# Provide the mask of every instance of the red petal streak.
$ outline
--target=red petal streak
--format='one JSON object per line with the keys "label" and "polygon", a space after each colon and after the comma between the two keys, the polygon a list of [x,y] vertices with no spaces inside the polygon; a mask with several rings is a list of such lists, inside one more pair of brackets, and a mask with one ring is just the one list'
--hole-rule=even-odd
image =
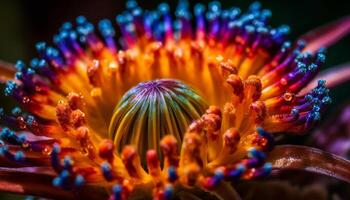
{"label": "red petal streak", "polygon": [[274,146],[276,147],[268,155],[267,161],[272,163],[273,169],[280,170],[302,170],[312,172],[329,176],[350,183],[350,161],[335,155],[325,152],[321,150],[305,146],[287,145]]}
{"label": "red petal streak", "polygon": [[346,35],[350,32],[350,16],[346,16],[346,17],[340,19],[334,22],[332,22],[307,33],[301,37],[301,39],[306,41],[307,45],[303,51],[315,52],[320,48],[324,47],[328,47],[333,44]]}
{"label": "red petal streak", "polygon": [[336,67],[333,67],[326,71],[322,72],[315,78],[298,94],[303,95],[304,95],[309,92],[314,88],[317,86],[318,79],[319,80],[326,80],[326,84],[328,88],[336,87],[337,86],[341,84],[350,80],[350,62],[349,62]]}

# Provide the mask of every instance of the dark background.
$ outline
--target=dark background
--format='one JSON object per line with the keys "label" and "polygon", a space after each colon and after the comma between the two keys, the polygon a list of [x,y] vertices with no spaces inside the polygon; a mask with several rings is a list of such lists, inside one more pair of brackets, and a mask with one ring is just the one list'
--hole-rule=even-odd
{"label": "dark background", "polygon": [[[63,22],[68,21],[73,21],[77,16],[82,15],[86,16],[89,20],[96,24],[101,19],[105,18],[114,19],[116,15],[124,10],[124,5],[125,1],[115,0],[0,0],[0,60],[4,60],[13,63],[18,59],[22,59],[28,61],[32,57],[36,56],[34,45],[39,41],[52,41],[52,37]],[[288,24],[291,28],[290,40],[294,40],[299,36],[312,29],[339,18],[350,14],[350,0],[309,0],[305,1],[277,0],[260,0],[264,7],[271,9],[273,14],[272,21],[272,25]],[[350,37],[348,36],[340,41],[335,45],[328,49],[327,60],[324,69],[350,61]],[[331,91],[334,102],[325,115],[327,116],[332,113],[337,106],[350,101],[350,84],[349,82]],[[224,8],[235,6],[239,7],[244,11],[252,1],[242,0],[233,0],[225,1],[221,0]],[[143,0],[138,0],[139,4],[146,9],[154,9],[162,1],[156,0],[149,1]],[[169,1],[174,9],[177,2],[177,0]],[[199,0],[197,1],[190,1],[192,5],[196,2],[200,2],[205,3],[210,1]],[[13,196],[4,197],[0,195],[0,199],[13,199]]]}

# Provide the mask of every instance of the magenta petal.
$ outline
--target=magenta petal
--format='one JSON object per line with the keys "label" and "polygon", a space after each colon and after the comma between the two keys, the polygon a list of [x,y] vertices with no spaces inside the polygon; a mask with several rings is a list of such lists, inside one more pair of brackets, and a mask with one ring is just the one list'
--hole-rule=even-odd
{"label": "magenta petal", "polygon": [[346,16],[346,17],[340,19],[334,22],[332,22],[309,32],[302,36],[301,39],[306,41],[307,43],[306,47],[305,47],[304,51],[315,52],[320,48],[324,47],[328,47],[333,44],[346,35],[350,32],[350,16]]}
{"label": "magenta petal", "polygon": [[331,67],[331,68],[327,70],[322,72],[307,85],[303,90],[299,92],[300,95],[304,95],[310,91],[317,86],[318,80],[326,80],[326,84],[327,88],[332,88],[337,86],[345,82],[350,81],[350,63],[346,63],[335,67]]}
{"label": "magenta petal", "polygon": [[329,176],[350,183],[350,161],[335,155],[325,152],[321,150],[305,146],[287,145],[274,146],[276,147],[268,155],[268,161],[272,163],[273,169],[278,170],[302,170],[312,172]]}
{"label": "magenta petal", "polygon": [[0,83],[3,83],[8,80],[12,79],[15,73],[15,67],[13,65],[6,62],[0,60]]}

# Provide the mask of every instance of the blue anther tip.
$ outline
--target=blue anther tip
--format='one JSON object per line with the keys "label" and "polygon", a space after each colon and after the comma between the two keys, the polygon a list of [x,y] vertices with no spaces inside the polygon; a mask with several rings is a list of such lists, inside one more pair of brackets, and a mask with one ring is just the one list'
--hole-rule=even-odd
{"label": "blue anther tip", "polygon": [[173,197],[174,190],[172,186],[166,186],[164,192],[165,199],[171,199],[172,195]]}
{"label": "blue anther tip", "polygon": [[61,182],[62,182],[60,177],[55,177],[52,182],[53,185],[57,187],[61,186]]}
{"label": "blue anther tip", "polygon": [[17,151],[15,154],[14,159],[17,161],[22,161],[24,158],[24,153],[21,151]]}
{"label": "blue anther tip", "polygon": [[85,180],[83,176],[81,175],[77,175],[75,179],[75,185],[79,187],[83,185],[85,182]]}

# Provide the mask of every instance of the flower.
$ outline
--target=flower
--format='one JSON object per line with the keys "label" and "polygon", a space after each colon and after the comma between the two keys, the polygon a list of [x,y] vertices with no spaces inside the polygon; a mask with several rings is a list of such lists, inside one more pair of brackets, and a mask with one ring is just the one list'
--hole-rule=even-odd
{"label": "flower", "polygon": [[[350,182],[349,162],[341,158],[310,148],[294,146],[274,146],[274,135],[283,132],[299,134],[306,132],[320,119],[320,113],[331,101],[325,80],[319,80],[313,89],[308,89],[325,60],[325,49],[321,46],[328,46],[349,31],[350,19],[345,18],[320,30],[323,34],[317,38],[309,34],[293,44],[286,39],[290,28],[284,25],[273,29],[269,23],[271,12],[261,8],[260,3],[253,3],[247,12],[243,13],[238,8],[222,9],[219,2],[210,3],[207,9],[201,4],[196,5],[192,14],[186,1],[181,0],[173,17],[167,4],[161,4],[156,11],[143,11],[135,1],[127,1],[127,11],[116,17],[121,36],[118,43],[115,37],[117,32],[109,19],[102,20],[98,25],[99,32],[83,17],[78,17],[74,26],[65,22],[54,39],[55,47],[42,42],[36,45],[39,55],[28,64],[18,60],[13,80],[6,80],[10,73],[8,68],[1,68],[6,83],[4,94],[16,100],[19,104],[9,112],[1,108],[1,147],[0,152],[5,168],[1,168],[0,173],[6,184],[0,184],[0,188],[19,193],[38,194],[67,199],[76,197],[123,199],[138,197],[161,199],[170,199],[176,196],[196,195],[196,189],[211,192],[224,200],[237,198],[237,193],[226,181],[255,179],[268,175],[272,169],[304,169],[335,177]],[[27,179],[34,174],[37,178],[37,186]],[[22,177],[14,179],[13,173]],[[52,181],[54,188],[47,184]]]}

